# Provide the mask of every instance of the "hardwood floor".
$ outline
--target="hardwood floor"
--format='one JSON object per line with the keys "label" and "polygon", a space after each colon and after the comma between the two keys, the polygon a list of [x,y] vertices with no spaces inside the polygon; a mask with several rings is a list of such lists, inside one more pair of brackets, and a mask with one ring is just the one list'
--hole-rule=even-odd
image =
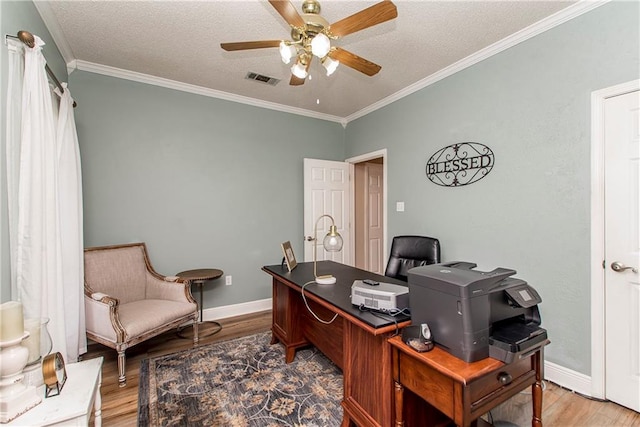
{"label": "hardwood floor", "polygon": [[[542,419],[544,427],[605,427],[640,426],[640,414],[614,403],[589,399],[548,381],[544,381],[545,388],[543,394],[543,408]],[[531,394],[523,391],[491,412],[491,416],[496,427],[510,427],[514,425],[522,427],[530,426],[532,413],[531,400]],[[500,423],[506,421],[513,424]]]}
{"label": "hardwood floor", "polygon": [[[191,340],[178,338],[175,332],[168,332],[127,350],[127,386],[123,388],[118,387],[116,351],[98,344],[90,344],[88,353],[83,356],[84,360],[100,356],[104,356],[102,390],[102,422],[105,427],[124,427],[137,426],[138,387],[140,362],[145,358],[158,356],[192,348],[193,344]],[[640,414],[610,402],[601,402],[588,399],[552,383],[545,382],[546,388],[543,395],[543,422],[545,427],[567,427],[640,426]],[[207,344],[269,330],[271,326],[271,311],[220,320],[223,327],[221,332],[212,336],[202,338],[199,343]],[[529,393],[521,393],[491,412],[491,416],[497,425],[525,427],[531,425],[531,397]],[[90,425],[94,426],[92,417]]]}

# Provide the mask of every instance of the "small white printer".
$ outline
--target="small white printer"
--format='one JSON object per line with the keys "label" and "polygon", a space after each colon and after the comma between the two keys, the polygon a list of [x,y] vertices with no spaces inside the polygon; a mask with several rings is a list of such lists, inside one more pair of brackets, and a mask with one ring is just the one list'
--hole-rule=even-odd
{"label": "small white printer", "polygon": [[351,290],[351,301],[353,305],[381,311],[390,312],[405,309],[409,307],[409,291],[407,286],[388,283],[369,281],[371,280],[355,280],[352,285]]}

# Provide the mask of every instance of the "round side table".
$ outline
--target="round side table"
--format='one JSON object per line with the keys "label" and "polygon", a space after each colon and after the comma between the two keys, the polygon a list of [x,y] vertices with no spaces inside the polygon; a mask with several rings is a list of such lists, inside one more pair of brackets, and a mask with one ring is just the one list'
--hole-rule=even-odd
{"label": "round side table", "polygon": [[[216,269],[195,269],[180,272],[175,275],[181,278],[188,280],[199,288],[200,298],[200,302],[199,306],[200,312],[200,316],[198,324],[199,326],[198,337],[204,337],[216,334],[221,331],[222,325],[216,321],[203,321],[203,287],[206,282],[219,278],[224,274],[222,270]],[[199,327],[206,323],[214,324],[216,328],[205,331]],[[185,338],[189,338],[183,334],[184,329],[178,329],[178,336]]]}

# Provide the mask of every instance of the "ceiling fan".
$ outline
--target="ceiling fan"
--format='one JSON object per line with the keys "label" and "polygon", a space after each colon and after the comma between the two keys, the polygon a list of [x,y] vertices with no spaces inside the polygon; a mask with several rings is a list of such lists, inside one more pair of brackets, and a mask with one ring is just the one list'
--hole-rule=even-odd
{"label": "ceiling fan", "polygon": [[331,41],[392,19],[397,18],[397,7],[389,0],[384,0],[332,24],[328,23],[320,14],[320,3],[316,0],[304,0],[302,7],[303,14],[299,14],[293,4],[287,0],[269,0],[269,2],[291,27],[291,40],[271,40],[221,43],[221,48],[227,51],[232,51],[278,47],[283,62],[287,64],[295,57],[295,62],[291,69],[292,73],[289,85],[302,85],[308,75],[310,65],[314,55],[318,58],[329,76],[332,74],[341,63],[367,75],[372,76],[378,73],[382,67],[374,63],[337,46],[331,46]]}

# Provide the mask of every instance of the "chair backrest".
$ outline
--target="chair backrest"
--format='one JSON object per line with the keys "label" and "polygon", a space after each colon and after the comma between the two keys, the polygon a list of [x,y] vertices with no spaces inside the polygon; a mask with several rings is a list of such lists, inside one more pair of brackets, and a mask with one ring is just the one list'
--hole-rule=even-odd
{"label": "chair backrest", "polygon": [[123,303],[145,299],[147,267],[146,248],[143,242],[138,244],[87,248],[84,253],[85,281],[94,292],[101,292],[118,299]]}
{"label": "chair backrest", "polygon": [[407,281],[408,270],[415,267],[424,265],[440,263],[440,244],[438,239],[429,237],[419,236],[397,236],[393,238],[390,255],[385,274],[385,276]]}

